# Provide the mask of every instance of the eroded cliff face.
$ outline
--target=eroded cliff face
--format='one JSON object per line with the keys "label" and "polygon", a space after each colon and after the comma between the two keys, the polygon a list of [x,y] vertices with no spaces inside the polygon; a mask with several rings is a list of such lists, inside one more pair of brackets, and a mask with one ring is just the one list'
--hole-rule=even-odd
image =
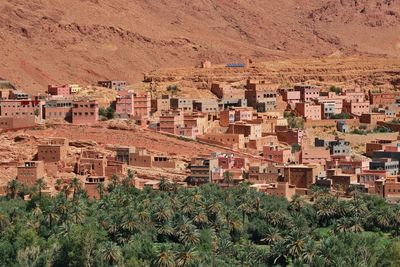
{"label": "eroded cliff face", "polygon": [[394,57],[400,55],[400,0],[333,0],[329,1],[311,0],[284,1],[272,0],[221,0],[217,1],[207,0],[196,1],[182,0],[159,1],[109,0],[3,0],[0,4],[0,76],[10,80],[18,87],[31,92],[44,91],[46,84],[76,82],[90,84],[99,79],[126,79],[131,82],[142,79],[143,73],[163,67],[192,66],[207,58],[216,63],[243,61],[247,58],[254,58],[258,61],[329,56],[333,54],[347,55],[384,54]]}

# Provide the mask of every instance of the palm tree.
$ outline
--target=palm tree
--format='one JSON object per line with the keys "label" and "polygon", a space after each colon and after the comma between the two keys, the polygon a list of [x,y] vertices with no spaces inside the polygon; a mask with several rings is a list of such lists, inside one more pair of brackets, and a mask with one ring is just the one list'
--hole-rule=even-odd
{"label": "palm tree", "polygon": [[156,220],[156,221],[160,222],[164,222],[170,219],[172,215],[172,213],[170,209],[164,206],[160,206],[158,210],[155,212],[154,216]]}
{"label": "palm tree", "polygon": [[18,191],[20,187],[20,184],[18,180],[16,179],[12,179],[14,180],[9,181],[7,185],[7,190],[9,193],[11,198],[14,199],[16,198]]}
{"label": "palm tree", "polygon": [[76,204],[74,205],[73,205],[70,212],[73,217],[75,225],[76,224],[82,224],[84,220],[84,211],[81,205],[80,204]]}
{"label": "palm tree", "polygon": [[44,190],[45,189],[47,185],[43,178],[38,179],[35,183],[35,187],[38,191],[39,193],[39,197],[41,200],[42,194],[42,190]]}
{"label": "palm tree", "polygon": [[228,184],[228,186],[229,188],[231,184],[233,180],[232,181],[233,174],[231,172],[227,171],[225,173],[224,171],[223,177],[223,181]]}
{"label": "palm tree", "polygon": [[170,191],[171,186],[168,180],[167,181],[165,177],[162,177],[159,183],[159,190],[162,191],[167,192],[165,191]]}
{"label": "palm tree", "polygon": [[56,178],[55,185],[56,190],[60,190],[61,188],[62,183],[63,185],[63,180],[59,178],[57,180]]}
{"label": "palm tree", "polygon": [[301,210],[301,209],[304,205],[304,202],[300,195],[296,194],[295,194],[290,202],[289,207],[290,210],[295,211],[297,212]]}
{"label": "palm tree", "polygon": [[73,199],[75,199],[77,191],[80,189],[81,189],[81,184],[80,180],[76,177],[75,177],[71,180],[70,185],[70,186],[73,190]]}
{"label": "palm tree", "polygon": [[197,252],[194,247],[188,246],[184,246],[182,250],[181,250],[177,253],[176,262],[176,266],[183,267],[190,265],[196,260],[198,256]]}
{"label": "palm tree", "polygon": [[138,229],[138,224],[134,215],[132,215],[134,214],[130,212],[126,214],[122,219],[121,225],[122,229],[123,229],[132,233]]}
{"label": "palm tree", "polygon": [[156,256],[152,262],[152,265],[158,267],[171,267],[176,266],[175,257],[174,253],[165,245],[159,247],[158,252]]}
{"label": "palm tree", "polygon": [[110,266],[117,264],[121,260],[122,256],[121,250],[119,246],[112,242],[108,241],[103,246],[101,250],[102,258],[106,263]]}
{"label": "palm tree", "polygon": [[57,219],[58,221],[59,215],[53,210],[55,209],[49,209],[49,210],[45,215],[45,222],[48,223],[50,229],[53,225],[53,221],[54,223]]}
{"label": "palm tree", "polygon": [[247,214],[247,216],[254,212],[254,209],[252,205],[247,201],[243,201],[238,207],[238,211],[239,209],[242,213],[242,222],[243,226],[245,224],[245,220],[246,216]]}
{"label": "palm tree", "polygon": [[287,247],[289,254],[290,255],[294,258],[299,258],[302,254],[304,249],[305,241],[298,231],[295,231],[290,234],[288,240],[287,238],[288,245],[287,243]]}
{"label": "palm tree", "polygon": [[281,240],[283,240],[283,238],[281,234],[278,229],[274,228],[268,228],[268,229],[264,238],[260,240],[263,242],[266,242],[267,244],[272,245]]}
{"label": "palm tree", "polygon": [[104,195],[105,189],[105,187],[104,182],[101,182],[97,184],[96,188],[98,193],[99,193],[100,199],[102,199]]}

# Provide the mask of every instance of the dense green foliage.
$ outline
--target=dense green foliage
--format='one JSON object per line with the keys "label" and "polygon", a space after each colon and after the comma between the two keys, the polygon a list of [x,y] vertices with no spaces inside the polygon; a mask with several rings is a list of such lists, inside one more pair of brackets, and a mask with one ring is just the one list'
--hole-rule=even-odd
{"label": "dense green foliage", "polygon": [[105,107],[100,107],[99,110],[99,116],[100,116],[104,118],[109,119],[109,120],[114,118],[115,112],[114,108],[110,106],[111,107],[103,108]]}
{"label": "dense green foliage", "polygon": [[344,201],[318,190],[314,190],[314,204],[307,204],[297,196],[290,202],[282,198],[270,197],[252,190],[246,185],[224,189],[211,185],[189,189],[179,188],[164,181],[160,184],[160,191],[147,190],[142,191],[129,187],[129,183],[115,179],[107,190],[100,186],[102,198],[98,201],[89,200],[77,185],[72,198],[67,199],[63,192],[53,199],[35,192],[30,201],[25,202],[12,192],[12,196],[0,200],[0,266],[271,266],[275,265],[310,266],[400,266],[400,243],[397,238],[400,228],[400,210],[398,206],[389,206],[383,199],[355,194],[353,199]]}
{"label": "dense green foliage", "polygon": [[335,86],[331,86],[329,89],[330,92],[334,92],[336,95],[340,95],[342,92],[342,88]]}
{"label": "dense green foliage", "polygon": [[334,119],[350,119],[351,117],[351,115],[347,113],[342,113],[338,114],[334,114],[329,118]]}

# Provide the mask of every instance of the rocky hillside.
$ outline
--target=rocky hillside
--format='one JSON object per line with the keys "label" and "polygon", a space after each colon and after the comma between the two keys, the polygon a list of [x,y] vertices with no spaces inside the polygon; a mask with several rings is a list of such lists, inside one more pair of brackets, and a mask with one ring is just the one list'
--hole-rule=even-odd
{"label": "rocky hillside", "polygon": [[44,90],[47,83],[66,83],[74,81],[89,85],[99,79],[126,79],[131,82],[140,80],[144,73],[162,67],[193,66],[205,58],[217,63],[230,62],[239,62],[251,57],[260,61],[277,59],[319,57],[328,55],[379,54],[395,57],[400,55],[400,0],[331,0],[327,1],[313,0],[175,0],[163,1],[141,0],[1,0],[0,5],[0,76],[9,80],[20,88],[30,91]]}

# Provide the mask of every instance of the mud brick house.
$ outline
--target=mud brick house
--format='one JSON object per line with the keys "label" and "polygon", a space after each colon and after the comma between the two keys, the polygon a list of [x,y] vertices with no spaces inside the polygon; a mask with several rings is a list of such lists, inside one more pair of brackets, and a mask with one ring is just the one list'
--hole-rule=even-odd
{"label": "mud brick house", "polygon": [[274,182],[276,183],[262,184],[257,184],[250,186],[256,189],[257,191],[265,193],[266,195],[279,197],[283,197],[289,200],[293,199],[292,198],[296,193],[296,187],[292,185],[291,185],[287,182]]}
{"label": "mud brick house", "polygon": [[279,148],[276,146],[264,146],[263,149],[263,157],[274,162],[281,163],[286,163],[291,161],[292,159],[292,155],[291,148]]}
{"label": "mud brick house", "polygon": [[318,165],[288,165],[290,166],[285,166],[283,172],[283,181],[295,186],[297,188],[308,188],[313,184],[314,184],[319,175],[322,170],[322,167]]}
{"label": "mud brick house", "polygon": [[241,134],[250,139],[257,139],[261,138],[262,135],[261,126],[260,124],[250,124],[242,122],[234,122],[236,123],[229,124],[228,129],[226,133],[231,134]]}
{"label": "mud brick house", "polygon": [[217,165],[217,160],[203,157],[198,157],[192,159],[188,167],[190,171],[190,175],[185,179],[185,183],[186,181],[188,185],[199,185],[207,183],[209,183],[211,178],[211,172]]}
{"label": "mud brick house", "polygon": [[382,106],[390,105],[396,103],[396,100],[400,97],[400,93],[398,92],[375,92],[369,91],[369,100],[371,105],[375,105]]}
{"label": "mud brick house", "polygon": [[128,156],[132,153],[135,153],[136,149],[135,147],[120,147],[116,148],[116,161],[124,163],[128,165],[130,165],[130,156]]}
{"label": "mud brick house", "polygon": [[116,102],[116,113],[121,116],[132,117],[136,119],[142,119],[150,117],[151,107],[151,97],[150,93],[146,92],[141,94],[135,93],[130,93],[126,95],[117,97]]}
{"label": "mud brick house", "polygon": [[369,165],[369,161],[367,160],[341,160],[333,159],[335,160],[327,161],[327,164],[326,168],[329,169],[338,169],[342,172],[340,173],[349,174],[355,174],[365,170],[368,169]]}
{"label": "mud brick house", "polygon": [[375,183],[375,193],[387,199],[392,200],[397,200],[397,202],[400,198],[400,185],[399,178],[397,177],[391,177],[393,178],[388,178],[385,180],[377,180]]}
{"label": "mud brick house", "polygon": [[277,135],[279,141],[282,142],[292,145],[296,144],[301,145],[302,143],[303,137],[305,136],[305,132],[303,130],[297,129],[288,129],[284,131],[276,131],[276,135]]}
{"label": "mud brick house", "polygon": [[126,81],[118,80],[107,80],[103,81],[98,81],[98,84],[99,86],[111,89],[120,90],[125,90],[126,86],[127,86],[127,82]]}
{"label": "mud brick house", "polygon": [[301,102],[303,103],[296,103],[296,105],[295,109],[297,113],[297,115],[305,118],[308,120],[321,120],[321,113],[322,115],[321,104],[305,103]]}
{"label": "mud brick house", "polygon": [[245,169],[247,165],[248,161],[247,158],[239,157],[235,156],[232,154],[221,154],[217,156],[218,166],[219,167],[225,170],[236,169]]}
{"label": "mud brick house", "polygon": [[168,95],[163,95],[159,98],[153,99],[151,101],[151,112],[160,112],[169,111],[170,109],[170,96]]}
{"label": "mud brick house", "polygon": [[361,114],[360,121],[360,123],[363,123],[373,125],[377,125],[378,122],[382,122],[386,121],[386,115],[383,113],[363,113],[365,114]]}
{"label": "mud brick house", "polygon": [[219,110],[225,110],[234,107],[247,107],[247,100],[242,98],[230,99],[225,98],[227,99],[222,99],[220,100],[218,106],[219,104]]}
{"label": "mud brick house", "polygon": [[193,103],[193,110],[199,112],[215,114],[217,114],[219,111],[218,101],[215,99],[201,99],[197,100],[194,100]]}
{"label": "mud brick house", "polygon": [[161,168],[166,168],[175,169],[177,165],[175,160],[170,158],[170,157],[159,155],[150,155],[146,149],[144,148],[135,148],[133,152],[133,154],[130,150],[129,157],[129,165],[139,167],[145,167],[152,168],[150,167]]}
{"label": "mud brick house", "polygon": [[[208,118],[209,117],[204,114],[198,113],[194,113],[191,115],[184,115],[184,128],[184,132],[180,134],[185,136],[194,138],[195,136],[205,134],[207,131],[209,124]],[[192,134],[187,134],[185,131],[189,130],[189,131],[193,130]]]}
{"label": "mud brick house", "polygon": [[3,117],[17,117],[36,116],[40,119],[42,118],[42,114],[43,106],[44,102],[39,100],[1,100],[0,103],[0,116]]}
{"label": "mud brick house", "polygon": [[391,175],[398,175],[399,171],[399,161],[397,160],[393,160],[389,158],[378,158],[380,159],[375,159],[369,163],[369,169],[372,170],[384,170],[387,172]]}
{"label": "mud brick house", "polygon": [[158,129],[159,131],[177,135],[181,134],[180,133],[182,128],[184,128],[184,116],[183,112],[178,110],[179,111],[172,111],[162,112],[162,113],[160,117]]}
{"label": "mud brick house", "polygon": [[37,157],[39,161],[48,162],[57,162],[61,161],[65,159],[67,154],[67,149],[68,143],[66,139],[64,138],[54,138],[47,140],[46,144],[39,144],[38,146],[38,150]]}
{"label": "mud brick house", "polygon": [[98,120],[99,116],[98,114],[99,110],[99,106],[97,102],[98,101],[89,100],[91,101],[75,101],[73,102],[72,113],[72,123],[75,124],[87,125],[88,124],[95,124]]}
{"label": "mud brick house", "polygon": [[45,177],[44,163],[41,161],[27,161],[22,165],[17,167],[17,175],[16,179],[23,184],[29,186],[33,186],[37,180]]}
{"label": "mud brick house", "polygon": [[184,112],[192,112],[193,110],[193,100],[191,99],[175,98],[171,98],[170,103],[170,108],[173,110],[180,110]]}
{"label": "mud brick house", "polygon": [[64,120],[68,122],[72,122],[72,108],[73,104],[71,100],[61,99],[57,100],[53,99],[55,100],[47,100],[46,103],[44,107],[45,113],[44,118],[47,120]]}
{"label": "mud brick house", "polygon": [[107,158],[106,156],[99,152],[89,150],[85,150],[80,154],[76,164],[75,171],[78,175],[95,176],[105,177],[109,178],[114,175],[120,176],[126,174],[126,167],[124,163],[120,162],[113,161]]}
{"label": "mud brick house", "polygon": [[318,98],[320,94],[320,89],[316,87],[313,85],[304,84],[294,85],[294,90],[300,92],[300,99],[305,102],[307,102]]}
{"label": "mud brick house", "polygon": [[11,130],[28,128],[35,127],[36,125],[36,121],[35,116],[27,116],[25,117],[0,117],[0,130]]}
{"label": "mud brick house", "polygon": [[277,107],[277,95],[276,91],[270,90],[271,89],[259,90],[249,89],[245,91],[245,97],[247,101],[248,106],[252,107],[258,111],[259,112],[264,112],[275,111]]}
{"label": "mud brick house", "polygon": [[351,100],[344,100],[343,107],[343,112],[345,113],[349,113],[357,116],[361,116],[362,114],[369,113],[370,111],[370,106],[369,102],[364,100],[359,102]]}
{"label": "mud brick house", "polygon": [[243,134],[232,134],[226,133],[224,134],[210,134],[200,135],[196,137],[197,140],[203,142],[228,147],[235,149],[244,149],[245,147],[245,138]]}
{"label": "mud brick house", "polygon": [[133,96],[133,100],[134,108],[133,117],[139,119],[147,118],[150,116],[151,110],[151,95],[148,91],[144,93],[134,93]]}
{"label": "mud brick house", "polygon": [[69,96],[70,94],[70,89],[69,85],[48,85],[47,93],[51,95],[58,96]]}
{"label": "mud brick house", "polygon": [[371,187],[374,187],[376,181],[383,179],[383,180],[387,178],[388,174],[386,170],[365,170],[362,172],[357,174],[357,182],[361,184],[368,185]]}
{"label": "mud brick house", "polygon": [[12,90],[9,91],[9,95],[8,97],[9,99],[18,100],[26,100],[30,99],[30,98],[29,94],[22,91]]}
{"label": "mud brick house", "polygon": [[315,147],[320,147],[329,148],[330,152],[332,156],[349,156],[351,152],[351,146],[349,142],[344,140],[344,139],[331,140],[327,141],[323,139],[316,137],[314,143]]}
{"label": "mud brick house", "polygon": [[224,110],[220,112],[220,126],[225,127],[230,126],[228,125],[237,121],[248,121],[253,119],[253,112],[254,112],[253,108],[239,107],[235,107],[227,110]]}
{"label": "mud brick house", "polygon": [[249,174],[249,182],[257,184],[273,183],[277,182],[278,178],[282,175],[283,171],[283,168],[276,165],[276,164],[269,162],[263,162],[259,163],[253,162],[255,163],[251,163],[248,170]]}
{"label": "mud brick house", "polygon": [[215,95],[220,99],[241,99],[245,98],[245,94],[244,89],[240,88],[235,88],[230,85],[218,83],[213,83],[211,86],[211,92]]}
{"label": "mud brick house", "polygon": [[106,181],[105,177],[97,176],[87,176],[85,180],[84,187],[85,191],[86,191],[89,198],[98,199],[100,199],[100,194],[98,189],[98,185],[101,183],[105,183]]}
{"label": "mud brick house", "polygon": [[310,148],[304,147],[306,148],[302,148],[300,155],[300,163],[304,164],[308,164],[312,163],[319,164],[323,166],[326,166],[326,162],[331,160],[330,150],[329,149],[321,148]]}
{"label": "mud brick house", "polygon": [[348,101],[348,102],[352,101],[357,102],[364,102],[365,100],[365,96],[364,92],[361,91],[360,88],[355,88],[357,89],[345,89],[341,96],[343,97],[343,99]]}
{"label": "mud brick house", "polygon": [[282,88],[277,91],[281,94],[283,101],[290,105],[292,105],[301,102],[301,96],[300,91],[293,90],[295,89],[293,88]]}
{"label": "mud brick house", "polygon": [[371,157],[373,156],[374,151],[382,150],[383,151],[388,150],[385,148],[389,147],[393,147],[392,148],[397,150],[397,141],[395,140],[380,139],[376,139],[368,143],[366,143],[366,156]]}

